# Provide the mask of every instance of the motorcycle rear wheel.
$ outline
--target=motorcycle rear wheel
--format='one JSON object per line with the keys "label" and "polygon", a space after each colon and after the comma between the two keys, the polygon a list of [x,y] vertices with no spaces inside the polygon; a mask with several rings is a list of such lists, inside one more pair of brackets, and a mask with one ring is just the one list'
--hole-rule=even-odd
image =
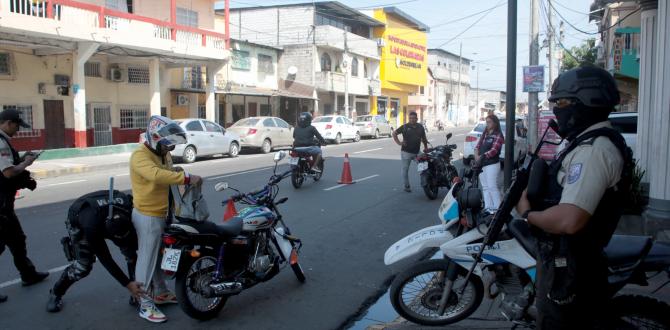
{"label": "motorcycle rear wheel", "polygon": [[299,189],[302,185],[304,181],[304,177],[301,168],[300,169],[301,164],[300,163],[297,167],[292,170],[291,177],[291,182],[295,189]]}
{"label": "motorcycle rear wheel", "polygon": [[324,161],[322,158],[318,167],[319,168],[321,172],[320,173],[316,173],[313,178],[315,182],[320,180],[323,174],[324,168]]}
{"label": "motorcycle rear wheel", "polygon": [[[437,312],[442,294],[444,283],[438,279],[446,273],[449,263],[446,259],[420,261],[396,276],[390,287],[390,297],[393,308],[401,316],[411,322],[418,324],[430,326],[440,326],[454,323],[466,318],[476,311],[482,302],[483,294],[483,285],[481,279],[474,275],[470,277],[467,283],[463,283],[466,275],[465,269],[459,268],[459,272],[447,302],[448,306],[445,310],[445,314],[440,316]],[[458,294],[463,285],[467,285],[463,295]]]}
{"label": "motorcycle rear wheel", "polygon": [[181,271],[177,273],[175,282],[177,299],[182,310],[191,317],[200,320],[208,320],[216,317],[227,302],[228,297],[220,297],[206,298],[201,293],[205,286],[208,286],[211,282],[216,269],[216,259],[211,256],[203,256],[194,260],[189,258],[185,267],[185,271]]}

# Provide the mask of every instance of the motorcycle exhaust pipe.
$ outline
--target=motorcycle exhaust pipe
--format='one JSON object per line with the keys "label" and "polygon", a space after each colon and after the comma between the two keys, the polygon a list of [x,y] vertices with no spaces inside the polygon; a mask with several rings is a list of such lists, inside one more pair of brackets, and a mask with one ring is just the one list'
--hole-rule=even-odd
{"label": "motorcycle exhaust pipe", "polygon": [[215,297],[229,295],[234,295],[238,294],[243,291],[243,287],[242,283],[238,282],[223,282],[221,283],[217,283],[209,285],[207,292],[203,292],[203,295],[209,297]]}

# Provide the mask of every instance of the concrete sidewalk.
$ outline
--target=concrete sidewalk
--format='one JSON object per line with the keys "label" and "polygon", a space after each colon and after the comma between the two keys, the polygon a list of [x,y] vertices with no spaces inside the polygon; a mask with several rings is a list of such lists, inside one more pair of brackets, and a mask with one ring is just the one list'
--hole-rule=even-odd
{"label": "concrete sidewalk", "polygon": [[56,177],[70,174],[74,174],[119,168],[127,168],[131,153],[125,152],[123,153],[67,158],[46,160],[37,160],[28,169],[32,173],[34,178],[41,179]]}

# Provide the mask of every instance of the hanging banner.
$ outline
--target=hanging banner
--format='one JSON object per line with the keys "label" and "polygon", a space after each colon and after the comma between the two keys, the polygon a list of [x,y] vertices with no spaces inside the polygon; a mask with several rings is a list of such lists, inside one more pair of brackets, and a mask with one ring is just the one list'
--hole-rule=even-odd
{"label": "hanging banner", "polygon": [[523,92],[544,92],[544,66],[523,66]]}

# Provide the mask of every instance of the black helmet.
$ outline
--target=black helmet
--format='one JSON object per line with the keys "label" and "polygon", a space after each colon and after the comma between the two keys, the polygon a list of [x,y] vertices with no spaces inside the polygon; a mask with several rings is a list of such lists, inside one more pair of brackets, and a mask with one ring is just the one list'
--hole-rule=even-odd
{"label": "black helmet", "polygon": [[114,206],[112,218],[110,220],[109,218],[105,220],[105,228],[108,236],[114,240],[125,240],[134,236],[135,234],[135,230],[131,218],[131,214],[126,210],[118,206]]}
{"label": "black helmet", "polygon": [[301,127],[307,127],[311,125],[312,117],[312,115],[308,112],[301,112],[298,118],[298,125]]}
{"label": "black helmet", "polygon": [[579,102],[588,107],[611,109],[620,103],[620,95],[615,81],[611,74],[605,70],[594,66],[584,66],[569,70],[559,75],[552,85],[549,101],[554,102],[561,98],[572,99],[577,99]]}

